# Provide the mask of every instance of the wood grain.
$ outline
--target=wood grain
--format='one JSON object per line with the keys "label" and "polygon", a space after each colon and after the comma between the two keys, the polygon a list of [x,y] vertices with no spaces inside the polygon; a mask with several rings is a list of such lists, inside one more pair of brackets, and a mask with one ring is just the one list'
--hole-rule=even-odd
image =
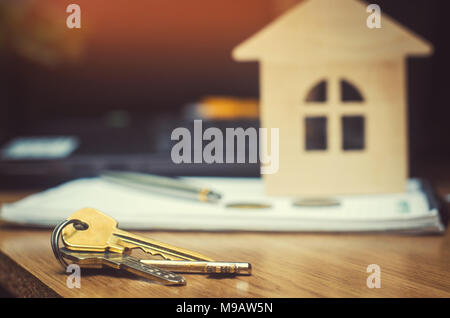
{"label": "wood grain", "polygon": [[[108,297],[450,297],[450,236],[448,232],[443,236],[422,236],[359,234],[240,233],[174,232],[141,232],[155,239],[192,249],[219,260],[252,262],[254,275],[232,278],[213,278],[202,275],[185,275],[188,284],[183,287],[166,287],[129,275],[112,271],[82,270],[81,289],[71,289],[65,286],[67,277],[53,255],[50,246],[50,230],[12,228],[4,224],[0,228],[0,285],[16,296]],[[366,288],[366,269],[369,264],[378,264],[381,268],[381,289]],[[0,194],[0,200],[12,201],[24,195],[20,194]]]}

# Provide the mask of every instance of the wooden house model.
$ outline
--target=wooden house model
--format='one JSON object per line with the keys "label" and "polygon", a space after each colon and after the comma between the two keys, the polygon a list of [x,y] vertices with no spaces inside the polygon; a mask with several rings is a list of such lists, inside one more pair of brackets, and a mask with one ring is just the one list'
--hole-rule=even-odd
{"label": "wooden house model", "polygon": [[432,45],[382,13],[381,18],[381,28],[370,29],[367,25],[367,19],[370,14],[366,11],[368,4],[357,0],[304,0],[235,48],[232,56],[239,61],[260,61],[260,106],[261,126],[267,128],[279,128],[279,169],[277,173],[264,175],[267,194],[307,196],[393,192],[404,192],[408,174],[407,113],[407,56],[424,56],[432,54]]}

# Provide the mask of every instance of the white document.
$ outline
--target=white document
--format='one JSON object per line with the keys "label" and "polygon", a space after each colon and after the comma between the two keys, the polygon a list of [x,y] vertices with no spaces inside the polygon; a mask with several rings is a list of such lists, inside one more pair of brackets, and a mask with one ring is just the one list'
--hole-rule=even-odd
{"label": "white document", "polygon": [[[404,193],[376,195],[342,196],[334,197],[342,203],[338,206],[326,207],[297,207],[292,204],[298,198],[288,197],[266,197],[263,192],[263,180],[256,178],[184,178],[185,182],[209,188],[222,194],[223,198],[219,203],[205,203],[172,197],[126,187],[97,178],[89,178],[72,181],[46,191],[29,196],[15,203],[2,205],[1,218],[7,221],[20,224],[48,227],[55,226],[79,209],[89,207],[97,209],[109,215],[118,221],[121,228],[128,229],[173,230],[196,230],[217,231],[221,230],[240,231],[308,231],[320,232],[328,231],[396,231],[439,232],[444,230],[437,210],[429,207],[428,197],[421,189],[420,181],[410,180]],[[229,203],[263,203],[271,205],[270,209],[236,209],[225,207]]]}

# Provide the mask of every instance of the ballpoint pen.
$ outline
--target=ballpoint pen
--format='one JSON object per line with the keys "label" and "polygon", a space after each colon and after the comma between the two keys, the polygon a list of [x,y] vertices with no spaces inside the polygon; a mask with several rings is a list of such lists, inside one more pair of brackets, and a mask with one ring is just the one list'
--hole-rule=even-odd
{"label": "ballpoint pen", "polygon": [[178,197],[188,199],[214,203],[220,200],[222,195],[209,189],[195,186],[183,181],[173,178],[164,177],[160,176],[134,172],[114,171],[107,170],[100,173],[100,177],[105,180],[115,183],[144,190]]}

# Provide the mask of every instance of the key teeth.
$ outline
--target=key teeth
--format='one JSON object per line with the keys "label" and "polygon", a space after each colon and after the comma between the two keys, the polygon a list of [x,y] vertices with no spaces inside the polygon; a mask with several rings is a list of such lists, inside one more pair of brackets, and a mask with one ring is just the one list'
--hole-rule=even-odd
{"label": "key teeth", "polygon": [[148,249],[140,247],[139,247],[140,249],[146,253],[147,253],[153,256],[160,256],[164,259],[173,261],[182,260],[182,259],[177,257],[169,256],[168,255],[161,252]]}
{"label": "key teeth", "polygon": [[[152,255],[153,256],[161,256],[163,259],[168,260],[178,260],[178,258],[176,258],[170,257],[162,253],[158,252],[146,252],[148,253]],[[145,252],[147,251],[143,251]]]}
{"label": "key teeth", "polygon": [[[165,260],[188,260],[193,261],[198,260],[209,261],[213,261],[213,260],[205,256],[195,252],[173,246],[147,238],[143,237],[136,237],[131,233],[127,233],[120,230],[116,230],[119,231],[113,234],[114,238],[118,240],[118,244],[123,246],[129,249],[139,248],[143,251],[152,255],[158,255],[162,256]],[[152,241],[149,243],[148,241]]]}

